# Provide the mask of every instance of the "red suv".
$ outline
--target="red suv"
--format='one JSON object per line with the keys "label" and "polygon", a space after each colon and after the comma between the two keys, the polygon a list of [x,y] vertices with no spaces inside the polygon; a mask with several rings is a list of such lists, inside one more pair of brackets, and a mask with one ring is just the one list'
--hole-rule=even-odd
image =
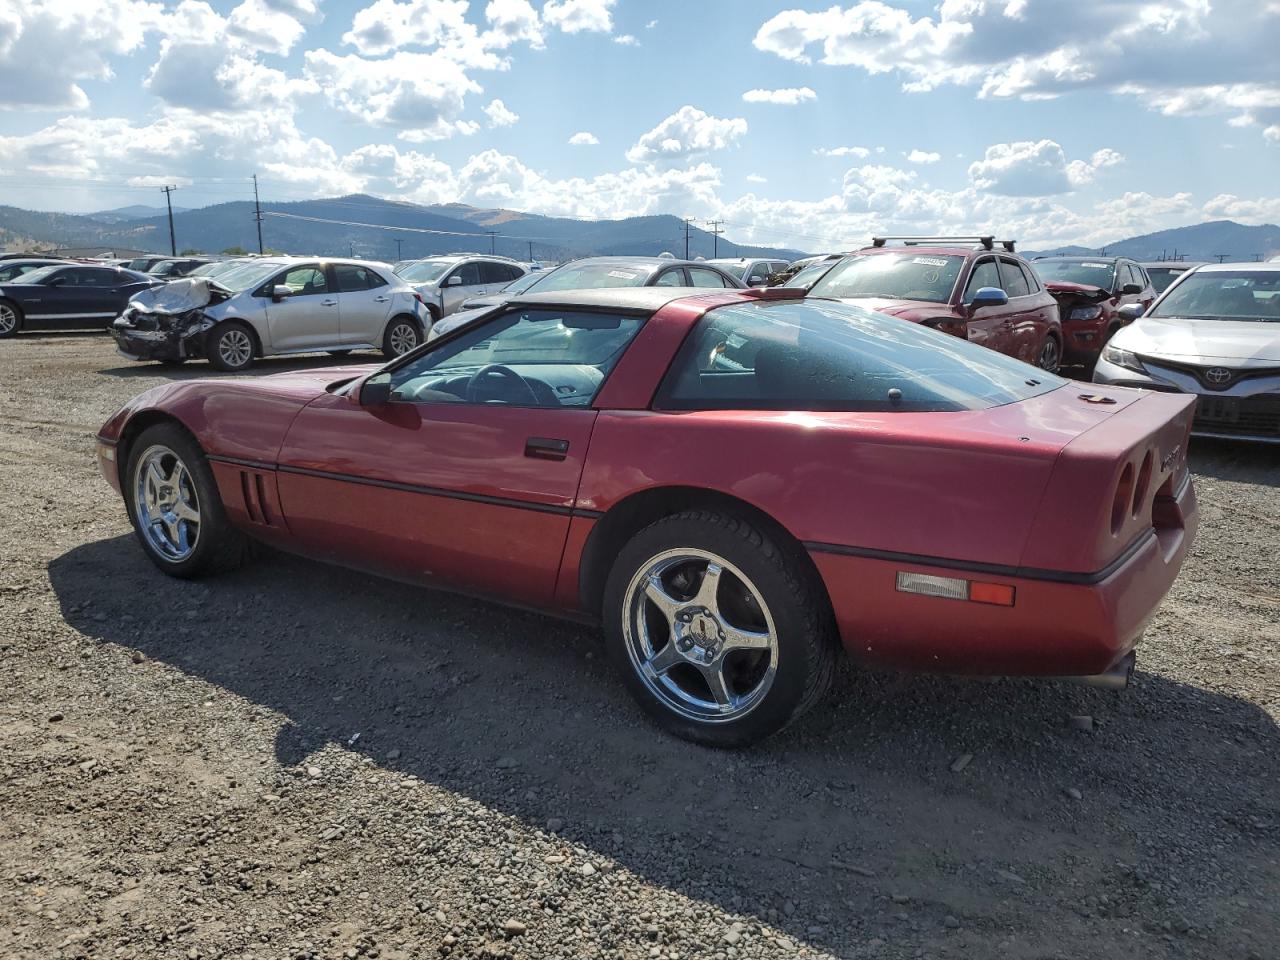
{"label": "red suv", "polygon": [[1054,372],[1062,359],[1063,337],[1058,305],[1029,264],[1014,252],[1013,241],[998,242],[989,237],[876,237],[871,246],[846,256],[813,285],[808,296],[858,304],[867,308],[939,329]]}
{"label": "red suv", "polygon": [[1119,315],[1120,307],[1130,304],[1141,304],[1144,310],[1154,302],[1156,291],[1144,268],[1136,262],[1122,257],[1054,256],[1037,258],[1031,263],[1047,289],[1059,302],[1064,341],[1063,363],[1083,366],[1086,372],[1091,372],[1105,344],[1118,329],[1131,321]]}

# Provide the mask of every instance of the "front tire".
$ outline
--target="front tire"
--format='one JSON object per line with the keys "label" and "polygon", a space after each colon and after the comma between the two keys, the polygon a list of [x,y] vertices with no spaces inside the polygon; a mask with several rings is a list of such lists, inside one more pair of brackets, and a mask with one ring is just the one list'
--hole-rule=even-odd
{"label": "front tire", "polygon": [[209,463],[190,433],[175,423],[161,423],[145,429],[131,445],[123,482],[126,507],[136,535],[146,554],[158,568],[170,576],[187,579],[233,570],[248,557],[250,541],[232,525],[225,513]]}
{"label": "front tire", "polygon": [[1052,335],[1047,335],[1038,356],[1036,365],[1047,372],[1056,374],[1060,370],[1062,355],[1062,348],[1056,337]]}
{"label": "front tire", "polygon": [[22,328],[24,318],[21,308],[11,301],[0,300],[0,339],[11,337],[17,334]]}
{"label": "front tire", "polygon": [[825,694],[833,677],[839,646],[829,605],[820,585],[774,540],[744,520],[718,513],[690,511],[661,519],[638,533],[623,548],[608,577],[603,606],[609,655],[641,707],[665,730],[685,739],[717,747],[742,747],[770,736],[798,718]]}
{"label": "front tire", "polygon": [[241,372],[253,365],[256,346],[251,329],[243,323],[232,321],[223,323],[214,329],[207,342],[206,352],[210,363],[215,369],[226,372]]}
{"label": "front tire", "polygon": [[393,359],[411,351],[420,345],[423,341],[423,332],[417,320],[409,317],[401,316],[393,318],[388,324],[383,339],[383,354],[389,359]]}

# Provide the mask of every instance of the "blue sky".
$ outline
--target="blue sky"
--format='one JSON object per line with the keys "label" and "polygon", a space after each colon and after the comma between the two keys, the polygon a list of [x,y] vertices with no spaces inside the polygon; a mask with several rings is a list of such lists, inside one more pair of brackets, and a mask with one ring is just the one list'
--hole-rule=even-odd
{"label": "blue sky", "polygon": [[1035,245],[1103,242],[1166,227],[1225,217],[1251,223],[1280,221],[1280,90],[1273,62],[1280,43],[1280,5],[1270,0],[1119,0],[1065,4],[1055,0],[865,0],[850,3],[582,0],[225,0],[0,0],[0,202],[32,208],[86,211],[161,200],[160,183],[180,185],[174,201],[189,207],[252,195],[248,177],[258,172],[266,200],[366,192],[420,202],[461,202],[591,218],[657,213],[727,220],[731,238],[817,249],[858,244],[871,232],[991,231]]}

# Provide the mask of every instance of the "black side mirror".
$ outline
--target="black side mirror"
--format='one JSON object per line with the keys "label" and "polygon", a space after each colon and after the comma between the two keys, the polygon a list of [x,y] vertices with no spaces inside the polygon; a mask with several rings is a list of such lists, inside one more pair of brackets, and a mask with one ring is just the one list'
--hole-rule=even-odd
{"label": "black side mirror", "polygon": [[358,392],[358,404],[363,407],[378,407],[383,406],[390,402],[391,394],[390,373],[379,373],[368,378],[361,385]]}
{"label": "black side mirror", "polygon": [[1122,286],[1121,293],[1123,295],[1134,295],[1142,293],[1143,288],[1140,284],[1134,283],[1128,283]]}

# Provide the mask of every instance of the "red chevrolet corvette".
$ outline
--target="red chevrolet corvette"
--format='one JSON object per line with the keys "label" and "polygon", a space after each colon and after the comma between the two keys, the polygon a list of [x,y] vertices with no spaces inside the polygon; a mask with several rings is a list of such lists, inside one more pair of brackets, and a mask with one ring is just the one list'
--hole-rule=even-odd
{"label": "red chevrolet corvette", "polygon": [[860,660],[938,671],[1123,678],[1142,629],[1170,588],[1195,533],[1196,509],[1186,461],[1193,397],[1074,383],[949,335],[853,306],[768,290],[722,292],[637,288],[524,296],[388,365],[165,384],[141,395],[107,421],[97,439],[102,472],[123,497],[144,551],[169,575],[192,578],[236,566],[254,539],[325,560],[603,623],[610,654],[641,704],[668,730],[719,746],[749,743],[780,729],[821,698],[842,648]]}

